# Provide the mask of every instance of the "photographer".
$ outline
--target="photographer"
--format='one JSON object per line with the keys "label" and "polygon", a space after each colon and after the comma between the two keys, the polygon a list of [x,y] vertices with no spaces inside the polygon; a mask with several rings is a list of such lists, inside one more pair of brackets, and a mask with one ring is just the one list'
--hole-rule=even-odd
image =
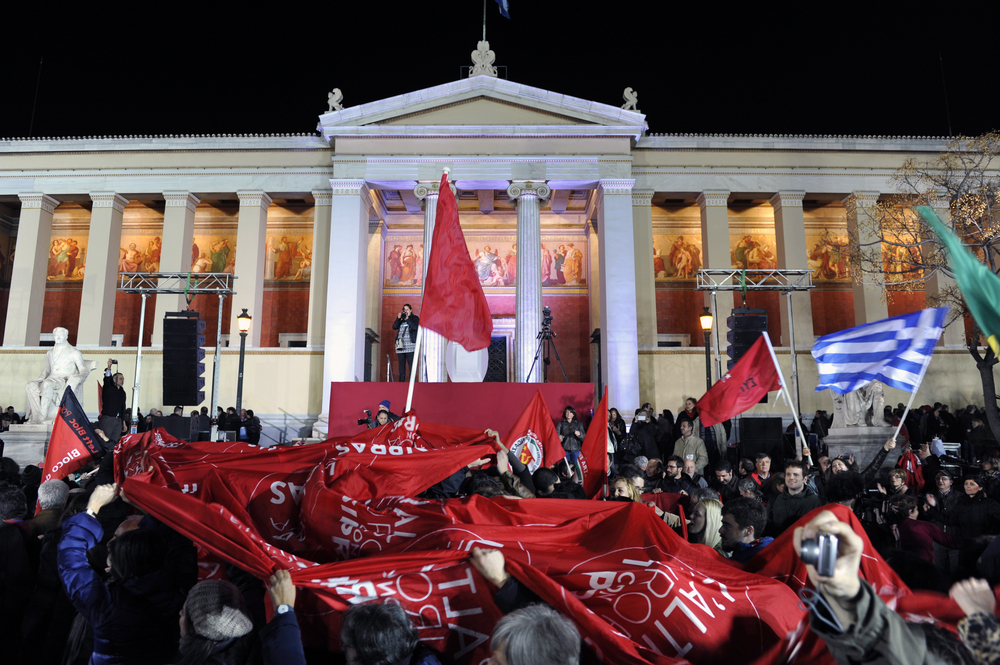
{"label": "photographer", "polygon": [[398,421],[401,417],[390,411],[391,404],[389,400],[384,400],[379,403],[377,412],[374,418],[369,410],[365,410],[366,417],[358,420],[358,425],[366,425],[370,429],[376,428],[391,422]]}
{"label": "photographer", "polygon": [[[819,593],[804,588],[799,596],[810,609],[810,628],[822,638],[838,663],[911,663],[974,662],[972,655],[950,632],[926,623],[908,623],[881,600],[869,584],[861,579],[858,573],[864,546],[862,539],[832,512],[824,511],[803,527],[796,528],[793,540],[794,549],[803,560],[810,559],[806,566],[810,582]],[[963,635],[979,627],[968,623],[970,619],[985,615],[995,629],[995,619],[991,618],[993,607],[991,591],[982,592],[983,582],[971,591],[962,583],[952,588],[951,596],[970,617],[962,622],[965,628]],[[803,557],[803,546],[811,541],[814,547],[820,535],[832,538],[836,553],[830,576],[820,576],[816,569],[823,563],[814,557]],[[969,639],[969,647],[978,647]],[[977,602],[981,598],[987,602]]]}
{"label": "photographer", "polygon": [[392,329],[397,331],[395,346],[399,365],[398,380],[404,382],[408,380],[409,374],[413,369],[413,360],[419,322],[419,317],[413,314],[411,305],[406,302],[393,324]]}
{"label": "photographer", "polygon": [[121,437],[126,406],[126,393],[122,387],[124,383],[124,376],[120,373],[112,374],[111,369],[112,365],[117,363],[112,359],[108,359],[105,372],[102,396],[102,409],[99,421],[99,426],[109,438],[108,448],[112,450]]}

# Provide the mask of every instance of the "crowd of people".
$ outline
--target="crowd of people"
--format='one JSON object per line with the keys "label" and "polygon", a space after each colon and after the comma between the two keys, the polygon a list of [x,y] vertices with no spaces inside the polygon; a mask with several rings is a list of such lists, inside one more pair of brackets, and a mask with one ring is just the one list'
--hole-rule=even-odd
{"label": "crowd of people", "polygon": [[[643,503],[674,530],[738,564],[746,564],[808,514],[829,503],[851,507],[872,544],[909,587],[950,593],[968,615],[959,628],[963,642],[909,624],[885,606],[858,574],[861,540],[852,527],[825,511],[794,533],[797,553],[803,538],[825,533],[840,537],[836,573],[823,578],[809,566],[815,592],[808,602],[814,631],[825,639],[839,662],[875,662],[881,653],[907,653],[908,662],[996,662],[989,655],[1000,647],[992,590],[1000,576],[1000,452],[984,437],[973,438],[983,416],[972,406],[953,418],[941,404],[921,409],[862,466],[851,454],[831,458],[822,444],[778,460],[762,452],[751,459],[732,456],[729,423],[703,428],[695,400],[689,398],[675,416],[667,409],[657,415],[649,403],[637,410],[629,426],[614,408],[608,418],[609,475],[606,500]],[[194,543],[133,506],[113,483],[113,454],[106,454],[67,479],[42,482],[42,470],[3,458],[0,471],[0,633],[6,662],[21,664],[146,663],[304,663],[311,650],[303,648],[295,613],[296,590],[285,570],[264,582],[228,565],[227,580],[199,581]],[[506,615],[492,633],[494,664],[579,663],[582,642],[576,626],[508,574],[500,551],[474,548],[470,563],[495,587],[496,606]],[[588,429],[571,406],[554,425],[567,457],[551,468],[530,469],[494,431],[487,430],[500,452],[495,459],[480,459],[423,492],[422,498],[442,499],[468,496],[561,499],[587,499],[577,458]],[[419,641],[416,629],[399,605],[375,602],[357,605],[344,613],[339,642],[347,663],[432,665],[445,661]],[[248,431],[253,413],[218,410],[219,429]],[[965,460],[934,449],[934,439],[944,436],[967,443]],[[366,424],[377,428],[399,418],[385,400]],[[817,412],[809,429],[824,436],[830,426],[826,414]],[[960,648],[963,660],[936,661],[931,655]],[[882,468],[893,451],[901,453],[894,467]],[[901,413],[887,408],[885,422],[897,422]],[[266,621],[265,596],[271,597],[272,620]],[[204,409],[191,418],[208,418]]]}

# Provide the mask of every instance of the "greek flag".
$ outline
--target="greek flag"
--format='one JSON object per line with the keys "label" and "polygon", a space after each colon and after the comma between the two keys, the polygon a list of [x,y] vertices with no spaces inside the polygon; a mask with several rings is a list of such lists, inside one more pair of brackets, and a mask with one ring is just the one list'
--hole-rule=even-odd
{"label": "greek flag", "polygon": [[509,13],[509,0],[495,0],[499,6],[499,10],[501,14],[505,17],[509,19],[510,18]]}
{"label": "greek flag", "polygon": [[821,337],[815,343],[811,353],[818,363],[819,381],[816,392],[829,388],[839,394],[846,394],[876,379],[892,387],[912,393],[919,387],[936,345],[943,331],[947,308],[934,308],[882,320]]}

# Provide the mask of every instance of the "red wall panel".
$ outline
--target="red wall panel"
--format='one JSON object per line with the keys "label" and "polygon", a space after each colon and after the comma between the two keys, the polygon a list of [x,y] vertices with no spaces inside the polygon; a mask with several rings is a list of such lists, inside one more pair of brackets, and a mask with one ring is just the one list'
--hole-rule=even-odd
{"label": "red wall panel", "polygon": [[922,291],[909,293],[901,292],[889,292],[887,301],[888,316],[891,317],[918,311],[924,309],[926,305],[926,294]]}
{"label": "red wall panel", "polygon": [[813,321],[813,331],[816,336],[822,336],[843,330],[854,326],[854,307],[853,292],[849,290],[812,290],[811,295],[811,301]]}
{"label": "red wall panel", "polygon": [[261,334],[261,347],[279,347],[279,335],[285,333],[306,333],[308,325],[309,291],[307,288],[293,290],[271,290],[265,289],[263,296],[263,311],[260,316],[254,316],[254,325],[262,325]]}
{"label": "red wall panel", "polygon": [[82,295],[82,284],[74,285],[70,288],[46,289],[44,299],[41,333],[50,333],[54,327],[62,327],[68,330],[68,340],[71,345],[76,345]]}
{"label": "red wall panel", "polygon": [[691,346],[704,347],[704,337],[700,325],[699,317],[702,313],[705,305],[705,293],[691,289],[681,290],[656,290],[656,300],[657,334],[689,334]]}
{"label": "red wall panel", "polygon": [[[116,292],[115,310],[113,330],[114,334],[124,334],[123,347],[133,347],[137,345],[138,333],[142,296],[138,294],[132,294],[121,292]],[[154,324],[156,294],[146,298],[146,307],[143,338],[143,346],[150,346]]]}

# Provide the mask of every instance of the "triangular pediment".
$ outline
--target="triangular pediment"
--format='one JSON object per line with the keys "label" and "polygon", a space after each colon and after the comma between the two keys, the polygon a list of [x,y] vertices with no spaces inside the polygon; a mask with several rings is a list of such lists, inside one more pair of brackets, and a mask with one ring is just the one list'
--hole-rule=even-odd
{"label": "triangular pediment", "polygon": [[477,76],[320,115],[321,128],[328,139],[339,136],[388,135],[458,135],[479,133],[550,134],[556,126],[563,128],[570,134],[593,135],[625,135],[637,138],[647,129],[644,114],[597,102],[582,99],[487,76]]}
{"label": "triangular pediment", "polygon": [[426,126],[447,125],[561,125],[594,124],[567,115],[541,110],[524,105],[481,96],[419,111],[389,119],[383,122],[372,124],[395,125],[422,125]]}

